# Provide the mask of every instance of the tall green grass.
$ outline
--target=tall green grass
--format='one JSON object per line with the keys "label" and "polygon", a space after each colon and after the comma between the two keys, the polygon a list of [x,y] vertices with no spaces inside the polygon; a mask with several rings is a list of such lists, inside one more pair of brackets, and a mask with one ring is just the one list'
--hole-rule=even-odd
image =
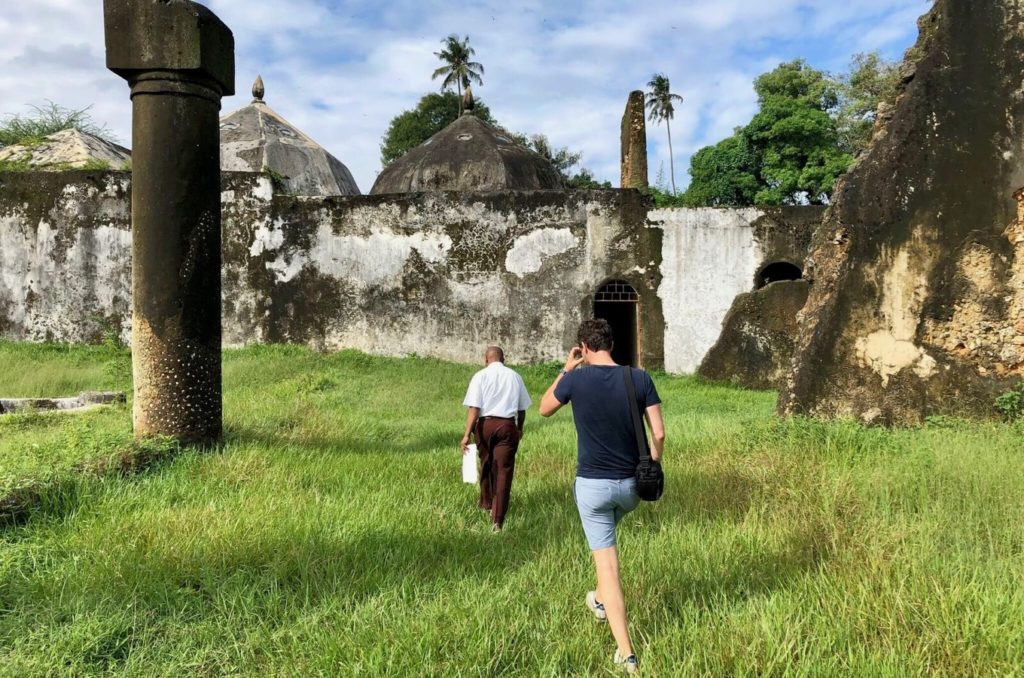
{"label": "tall green grass", "polygon": [[[414,358],[397,361],[350,352],[321,355],[297,347],[267,346],[225,353],[225,446],[213,453],[188,451],[135,477],[93,476],[25,524],[0,531],[0,675],[371,675],[375,676],[604,675],[611,672],[611,639],[582,606],[593,570],[571,499],[575,439],[568,411],[544,421],[531,411],[519,455],[506,531],[491,535],[487,518],[475,508],[475,489],[459,482],[462,394],[475,367]],[[774,419],[774,394],[710,386],[693,379],[656,376],[668,424],[667,495],[627,517],[620,530],[623,575],[638,652],[645,675],[966,675],[1015,673],[1024,661],[1024,596],[1019,585],[1024,573],[1024,459],[1019,431],[1003,425],[943,421],[921,429],[866,429],[851,423]],[[113,349],[67,349],[0,344],[0,391],[34,396],[127,382]],[[0,428],[0,470],[26,446],[74,436],[79,451],[129,435],[128,408],[82,417],[19,423],[16,444]],[[521,370],[536,401],[555,374],[556,365]]]}

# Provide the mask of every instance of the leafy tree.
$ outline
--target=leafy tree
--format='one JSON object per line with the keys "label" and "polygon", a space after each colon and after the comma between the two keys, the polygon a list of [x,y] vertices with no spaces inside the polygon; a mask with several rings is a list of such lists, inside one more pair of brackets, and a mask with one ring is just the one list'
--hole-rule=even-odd
{"label": "leafy tree", "polygon": [[750,123],[736,131],[733,137],[696,153],[691,160],[691,184],[683,199],[690,205],[724,205],[828,203],[836,180],[852,164],[853,156],[840,147],[837,123],[834,113],[839,105],[839,95],[835,82],[824,73],[809,67],[802,59],[781,65],[756,79],[754,83],[760,109]]}
{"label": "leafy tree", "polygon": [[552,147],[546,135],[540,134],[527,135],[519,133],[509,132],[511,138],[518,143],[534,151],[549,161],[560,175],[565,186],[569,188],[611,188],[611,182],[599,182],[595,179],[589,169],[582,167],[574,174],[571,169],[580,163],[583,153],[576,151],[571,151],[566,147],[556,149]]}
{"label": "leafy tree", "polygon": [[669,79],[665,75],[658,73],[647,83],[650,89],[647,95],[646,106],[649,110],[649,119],[656,123],[665,121],[668,136],[670,167],[670,174],[673,194],[677,193],[674,178],[674,164],[670,126],[670,122],[674,117],[674,104],[683,102],[683,98],[679,95],[671,92]]}
{"label": "leafy tree", "polygon": [[595,179],[589,168],[581,167],[578,173],[569,176],[564,179],[567,188],[580,189],[609,189],[613,187],[610,181],[606,180],[602,182]]}
{"label": "leafy tree", "polygon": [[546,135],[540,134],[528,135],[516,132],[509,132],[509,136],[517,143],[537,153],[550,162],[563,178],[568,178],[568,172],[574,165],[578,164],[582,157],[582,152],[574,152],[565,147],[554,149]]}
{"label": "leafy tree", "polygon": [[[401,113],[392,119],[381,143],[381,161],[384,167],[422,143],[454,121],[459,117],[461,99],[452,91],[439,93],[431,93],[422,97],[415,108]],[[491,124],[495,124],[488,107],[477,99],[473,113],[480,119]]]}
{"label": "leafy tree", "polygon": [[432,80],[444,76],[441,87],[442,91],[447,90],[454,84],[457,89],[459,104],[459,115],[462,111],[462,93],[464,88],[468,88],[472,82],[483,85],[482,77],[484,70],[482,64],[470,60],[475,53],[474,49],[469,46],[469,37],[465,36],[460,42],[457,35],[453,34],[441,41],[445,48],[434,54],[445,64],[433,71]]}
{"label": "leafy tree", "polygon": [[741,206],[754,204],[760,185],[758,173],[758,156],[740,129],[735,134],[716,144],[699,150],[691,159],[691,185],[681,197],[684,206]]}
{"label": "leafy tree", "polygon": [[664,163],[660,163],[654,182],[648,187],[647,192],[654,201],[655,207],[660,208],[684,207],[687,206],[683,200],[685,194],[673,194],[669,186],[664,169]]}
{"label": "leafy tree", "polygon": [[76,129],[113,142],[112,136],[106,127],[93,122],[88,112],[91,107],[78,110],[66,108],[49,101],[46,106],[31,106],[32,113],[26,116],[9,115],[0,122],[0,147],[12,145],[32,145],[38,143],[51,134],[68,129]]}
{"label": "leafy tree", "polygon": [[814,205],[827,203],[836,180],[852,163],[853,157],[839,148],[836,120],[829,114],[838,105],[838,94],[832,81],[822,72],[811,68],[802,60],[795,60],[759,77],[755,83],[760,109],[743,133],[752,149],[760,155],[760,173],[762,184],[754,199],[757,204],[792,204],[806,200]]}
{"label": "leafy tree", "polygon": [[837,79],[839,98],[837,117],[840,147],[847,152],[855,155],[866,149],[871,138],[877,110],[882,103],[892,104],[895,99],[900,79],[899,67],[896,62],[885,60],[878,51],[870,53],[859,53],[853,57],[848,71]]}

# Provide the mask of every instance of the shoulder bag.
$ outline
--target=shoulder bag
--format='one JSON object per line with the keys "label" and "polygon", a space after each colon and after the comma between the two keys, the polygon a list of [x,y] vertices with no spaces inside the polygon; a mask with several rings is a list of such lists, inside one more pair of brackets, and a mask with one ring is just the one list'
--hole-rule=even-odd
{"label": "shoulder bag", "polygon": [[649,452],[646,440],[645,430],[639,410],[632,373],[632,367],[626,366],[624,371],[626,388],[639,457],[639,461],[636,471],[636,488],[638,496],[645,501],[657,501],[663,493],[664,487],[664,476],[661,464],[653,459]]}

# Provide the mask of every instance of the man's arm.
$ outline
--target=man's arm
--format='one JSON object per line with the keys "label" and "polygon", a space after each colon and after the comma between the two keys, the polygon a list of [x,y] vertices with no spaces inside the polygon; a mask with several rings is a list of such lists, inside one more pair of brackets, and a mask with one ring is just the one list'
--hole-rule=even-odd
{"label": "man's arm", "polygon": [[557,376],[543,396],[539,406],[539,411],[542,417],[550,417],[562,407],[564,404],[555,397],[554,392],[557,386],[563,378],[565,373],[573,370],[583,362],[582,352],[579,347],[574,347],[570,352],[563,369]]}
{"label": "man's arm", "polygon": [[460,444],[461,449],[464,454],[468,453],[468,446],[471,434],[474,429],[480,413],[480,409],[476,407],[468,407],[467,410],[465,432]]}
{"label": "man's arm", "polygon": [[560,372],[543,396],[539,405],[539,413],[544,417],[550,417],[564,405],[554,395],[554,391],[565,374]]}
{"label": "man's arm", "polygon": [[646,407],[645,416],[649,428],[651,432],[652,444],[651,456],[653,460],[661,462],[665,439],[665,432],[660,403]]}
{"label": "man's arm", "polygon": [[522,438],[526,416],[526,412],[532,403],[524,381],[521,375],[516,374],[519,389],[517,415],[517,428]]}

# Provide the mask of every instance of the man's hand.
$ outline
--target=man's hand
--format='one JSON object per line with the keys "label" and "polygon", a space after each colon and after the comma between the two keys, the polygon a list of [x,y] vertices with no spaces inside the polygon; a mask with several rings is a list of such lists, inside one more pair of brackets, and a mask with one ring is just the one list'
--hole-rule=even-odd
{"label": "man's hand", "polygon": [[571,350],[564,366],[565,371],[571,371],[584,362],[582,350],[579,346],[575,346]]}
{"label": "man's hand", "polygon": [[480,415],[480,408],[471,406],[467,408],[467,412],[464,435],[460,443],[461,452],[465,455],[468,451],[468,447],[470,438],[474,431]]}
{"label": "man's hand", "polygon": [[554,392],[557,386],[563,378],[563,374],[571,371],[584,362],[583,350],[580,346],[576,346],[571,349],[567,358],[563,369],[556,377],[542,397],[539,408],[541,416],[546,417],[550,417],[561,408],[563,404],[554,396]]}

